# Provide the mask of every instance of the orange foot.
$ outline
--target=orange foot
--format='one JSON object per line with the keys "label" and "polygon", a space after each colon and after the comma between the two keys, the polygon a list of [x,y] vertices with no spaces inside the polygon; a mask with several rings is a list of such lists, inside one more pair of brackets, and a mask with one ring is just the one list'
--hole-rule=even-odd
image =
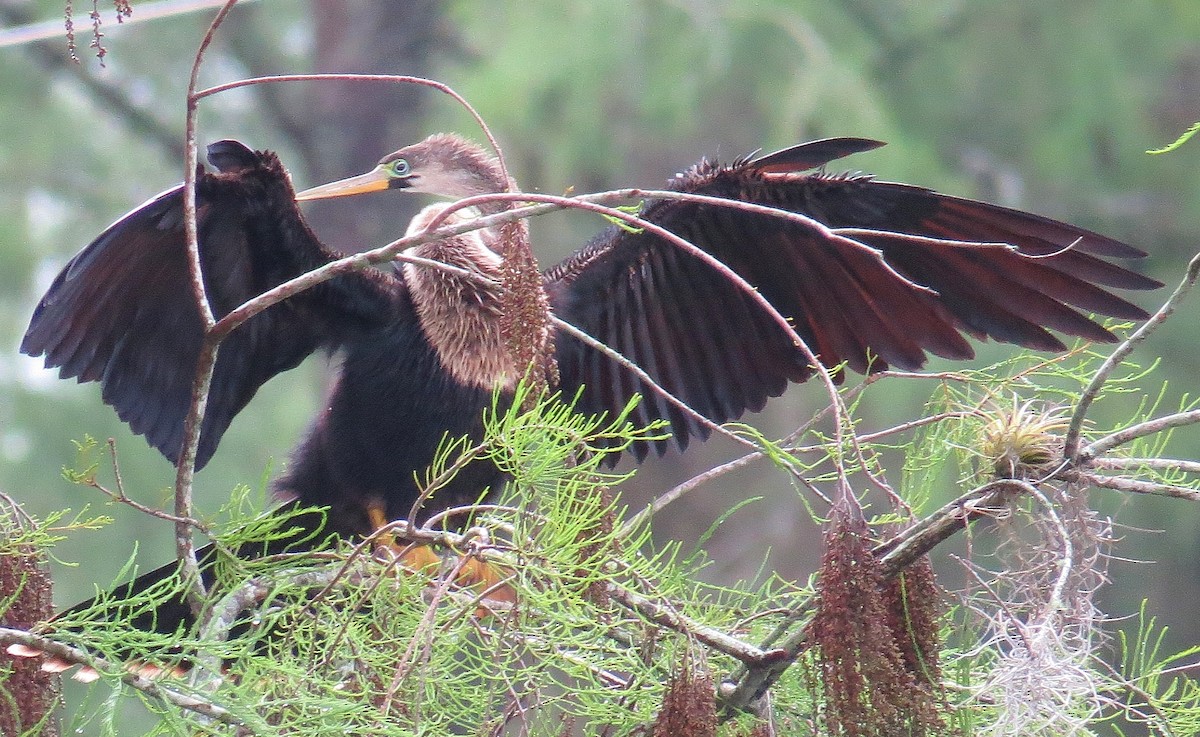
{"label": "orange foot", "polygon": [[[450,551],[440,555],[433,545],[413,543],[401,545],[390,531],[376,536],[376,542],[378,546],[398,557],[398,563],[408,570],[433,577],[446,567],[454,573],[453,582],[456,586],[482,594],[481,604],[475,613],[480,617],[485,617],[495,612],[497,608],[514,605],[517,600],[516,592],[506,581],[511,577],[512,571],[506,567],[487,561],[476,555]],[[390,523],[381,504],[373,503],[368,506],[368,518],[373,528],[378,531]]]}

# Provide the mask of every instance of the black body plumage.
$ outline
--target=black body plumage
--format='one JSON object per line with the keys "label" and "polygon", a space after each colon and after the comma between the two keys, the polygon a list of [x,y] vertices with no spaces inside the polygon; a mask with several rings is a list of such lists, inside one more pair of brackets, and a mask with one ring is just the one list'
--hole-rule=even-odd
{"label": "black body plumage", "polygon": [[[481,434],[483,408],[491,402],[492,391],[461,384],[445,373],[419,323],[403,281],[371,270],[342,275],[262,312],[230,335],[218,355],[197,461],[203,468],[230,422],[266,380],[293,367],[317,349],[343,352],[343,369],[327,409],[317,417],[286,475],[276,484],[281,497],[335,508],[331,527],[340,532],[369,533],[363,513],[369,503],[379,503],[392,518],[406,517],[417,497],[415,473],[425,469],[445,432],[454,437]],[[38,305],[20,349],[31,355],[43,354],[62,377],[102,383],[103,397],[132,428],[172,461],[178,457],[194,368],[202,339],[201,321],[188,284],[182,220],[182,190],[177,186],[120,219],[68,263]],[[257,154],[230,140],[210,146],[210,161],[221,171],[201,174],[198,181],[198,216],[203,269],[211,307],[218,318],[260,293],[339,257],[321,245],[299,214],[287,174],[272,153]],[[495,473],[474,469],[450,487],[443,498],[471,501],[499,480]]]}

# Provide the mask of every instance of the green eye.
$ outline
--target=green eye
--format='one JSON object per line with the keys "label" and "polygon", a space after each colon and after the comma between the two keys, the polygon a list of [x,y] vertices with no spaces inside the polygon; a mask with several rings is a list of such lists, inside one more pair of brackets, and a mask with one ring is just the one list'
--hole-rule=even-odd
{"label": "green eye", "polygon": [[397,159],[397,160],[390,162],[387,166],[388,171],[391,175],[399,177],[407,176],[411,170],[409,163],[404,159]]}

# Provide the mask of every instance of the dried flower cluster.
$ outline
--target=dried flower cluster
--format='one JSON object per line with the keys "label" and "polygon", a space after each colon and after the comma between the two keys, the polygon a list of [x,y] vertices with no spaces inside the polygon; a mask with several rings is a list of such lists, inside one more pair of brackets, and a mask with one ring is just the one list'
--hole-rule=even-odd
{"label": "dried flower cluster", "polygon": [[[92,40],[89,47],[95,50],[101,66],[104,66],[104,58],[108,52],[101,40],[104,35],[101,31],[102,18],[98,5],[98,0],[93,0],[89,18],[92,30]],[[74,26],[74,0],[67,0],[64,10],[64,25],[70,59],[75,63],[79,63]],[[116,17],[119,23],[132,15],[132,8],[130,0],[113,0]]]}
{"label": "dried flower cluster", "polygon": [[836,502],[826,536],[826,545],[819,581],[820,602],[811,629],[821,671],[826,721],[830,734],[857,737],[892,735],[921,735],[941,730],[942,723],[933,689],[938,674],[936,613],[939,596],[928,565],[916,566],[899,583],[885,583],[872,553],[868,527],[857,500],[847,491]]}
{"label": "dried flower cluster", "polygon": [[901,575],[889,580],[884,591],[884,604],[889,626],[893,634],[906,670],[915,678],[920,687],[934,691],[939,688],[941,673],[939,658],[940,642],[938,620],[942,613],[943,594],[937,584],[932,566],[928,557],[922,557],[907,568]]}
{"label": "dried flower cluster", "polygon": [[504,291],[501,297],[501,329],[515,366],[530,367],[530,377],[534,390],[528,395],[535,398],[546,385],[555,386],[558,381],[557,367],[548,339],[550,332],[550,311],[548,299],[542,286],[542,277],[530,247],[527,221],[522,220],[500,225],[502,255],[502,280]]}
{"label": "dried flower cluster", "polygon": [[716,697],[713,679],[705,667],[693,663],[691,657],[685,657],[669,681],[662,705],[653,726],[652,737],[712,737],[716,735],[717,722],[715,705]]}

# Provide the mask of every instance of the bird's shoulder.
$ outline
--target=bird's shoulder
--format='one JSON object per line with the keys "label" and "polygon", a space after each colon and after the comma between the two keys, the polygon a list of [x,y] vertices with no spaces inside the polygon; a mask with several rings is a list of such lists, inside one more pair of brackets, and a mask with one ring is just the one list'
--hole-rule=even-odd
{"label": "bird's shoulder", "polygon": [[[687,195],[699,195],[712,200],[660,197],[644,200],[637,214],[640,219],[674,232],[695,227],[721,215],[759,220],[766,216],[737,210],[737,202],[785,209],[823,220],[828,216],[843,216],[844,203],[855,202],[874,180],[873,175],[855,171],[827,171],[824,166],[835,158],[882,144],[866,139],[829,139],[804,144],[763,156],[748,155],[726,162],[704,158],[668,179],[662,190]],[[608,260],[636,258],[632,251],[651,247],[657,240],[643,237],[645,232],[633,226],[612,225],[596,234],[584,246],[544,272],[544,281],[548,288],[574,281],[582,272],[600,267]]]}

